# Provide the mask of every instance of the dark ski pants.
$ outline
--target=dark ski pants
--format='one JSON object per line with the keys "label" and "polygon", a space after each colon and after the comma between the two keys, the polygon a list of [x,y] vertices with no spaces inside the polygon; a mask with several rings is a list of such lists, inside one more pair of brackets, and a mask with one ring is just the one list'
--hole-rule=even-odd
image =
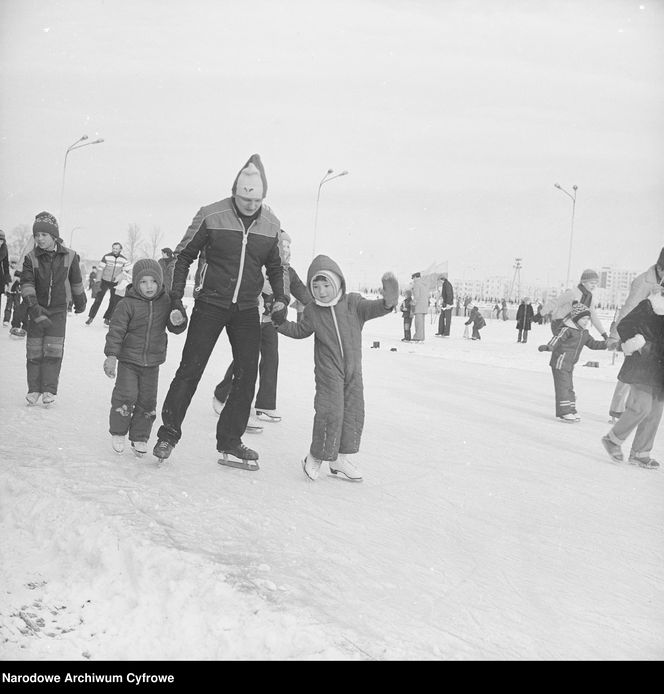
{"label": "dark ski pants", "polygon": [[48,329],[42,330],[29,318],[28,322],[26,343],[28,392],[48,393],[57,394],[63,355],[67,313],[65,309],[61,312],[53,313],[48,316],[52,324]]}
{"label": "dark ski pants", "polygon": [[[274,325],[270,322],[261,322],[259,374],[259,387],[254,404],[257,409],[276,410],[279,355],[278,354],[278,333]],[[222,402],[226,400],[231,389],[235,362],[231,362],[222,380],[215,388],[215,397]]]}
{"label": "dark ski pants", "polygon": [[182,435],[181,426],[190,403],[216,343],[223,329],[226,328],[233,355],[233,384],[226,404],[219,418],[217,426],[217,448],[221,451],[237,446],[246,428],[251,408],[257,375],[260,344],[260,319],[257,307],[240,311],[235,303],[228,309],[216,307],[201,301],[196,301],[190,320],[180,363],[162,407],[162,424],[158,431],[158,438],[176,446]]}
{"label": "dark ski pants", "polygon": [[102,280],[100,288],[96,296],[93,304],[89,311],[88,318],[93,319],[96,315],[101,305],[103,299],[107,290],[110,290],[109,303],[108,307],[103,316],[105,320],[110,318],[117,304],[121,297],[117,296],[115,293],[115,288],[117,283]]}
{"label": "dark ski pants", "polygon": [[529,330],[523,330],[519,329],[518,332],[518,340],[516,341],[520,342],[527,343],[528,334]]}
{"label": "dark ski pants", "polygon": [[27,308],[27,302],[24,300],[20,300],[16,307],[15,307],[11,321],[12,328],[21,328],[27,330],[27,323],[28,319]]}
{"label": "dark ski pants", "polygon": [[12,317],[12,313],[17,311],[19,307],[21,299],[20,295],[13,293],[7,293],[6,296],[6,302],[3,319],[4,322],[10,322]]}
{"label": "dark ski pants", "polygon": [[439,317],[438,328],[438,335],[449,336],[450,334],[451,320],[452,312],[452,308],[447,309],[443,310],[442,309]]}
{"label": "dark ski pants", "polygon": [[117,376],[111,399],[111,408],[109,416],[109,434],[124,436],[129,433],[129,441],[148,442],[156,414],[159,366],[141,366],[125,362],[118,362]]}
{"label": "dark ski pants", "polygon": [[576,414],[576,399],[573,384],[573,372],[561,370],[551,366],[553,375],[555,395],[556,415],[558,417],[567,414]]}
{"label": "dark ski pants", "polygon": [[404,340],[411,340],[411,333],[412,317],[403,319],[404,335]]}

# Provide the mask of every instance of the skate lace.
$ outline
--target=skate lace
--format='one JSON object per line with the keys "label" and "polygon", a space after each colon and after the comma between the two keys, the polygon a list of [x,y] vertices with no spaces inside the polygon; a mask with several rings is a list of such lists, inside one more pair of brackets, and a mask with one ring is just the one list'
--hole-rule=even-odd
{"label": "skate lace", "polygon": [[166,450],[170,448],[170,444],[166,441],[158,441],[157,445],[157,449],[162,450]]}

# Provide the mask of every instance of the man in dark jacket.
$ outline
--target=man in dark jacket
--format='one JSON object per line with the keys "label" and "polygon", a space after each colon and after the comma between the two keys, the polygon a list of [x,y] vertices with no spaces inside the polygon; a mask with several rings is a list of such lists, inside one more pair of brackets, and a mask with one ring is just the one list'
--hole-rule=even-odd
{"label": "man in dark jacket", "polygon": [[173,276],[173,271],[175,260],[172,249],[167,247],[161,249],[162,256],[158,262],[161,268],[163,276],[163,283],[167,292],[170,292]]}
{"label": "man in dark jacket", "polygon": [[250,469],[258,469],[258,454],[245,446],[241,441],[249,416],[256,382],[260,341],[260,323],[258,299],[264,285],[263,266],[275,297],[273,313],[285,315],[287,303],[283,268],[278,245],[281,222],[263,202],[267,191],[267,182],[260,156],[254,153],[241,169],[234,182],[231,196],[200,209],[177,248],[171,291],[171,309],[185,315],[182,299],[190,265],[205,250],[205,262],[201,268],[199,286],[179,366],[162,407],[162,425],[158,431],[158,441],[154,448],[154,456],[166,459],[182,436],[181,424],[221,331],[226,328],[235,363],[235,383],[217,424],[217,449],[222,455],[221,461]]}
{"label": "man in dark jacket", "polygon": [[100,280],[100,287],[89,312],[89,316],[86,325],[90,325],[93,321],[99,309],[107,289],[110,293],[110,295],[108,307],[104,314],[103,318],[106,325],[110,324],[110,319],[117,304],[121,297],[116,294],[116,288],[123,271],[128,264],[127,258],[121,253],[122,245],[118,242],[113,243],[111,252],[104,255],[100,262],[100,275],[96,278]]}
{"label": "man in dark jacket", "polygon": [[62,245],[57,222],[54,216],[47,212],[41,212],[36,217],[33,226],[36,247],[25,255],[21,275],[21,293],[28,306],[27,355],[28,405],[35,406],[41,396],[43,405],[49,406],[55,403],[63,355],[68,303],[72,300],[77,314],[85,310],[87,300],[80,270],[78,254]]}
{"label": "man in dark jacket", "polygon": [[439,318],[438,331],[435,335],[446,337],[450,335],[451,320],[452,310],[454,302],[454,293],[452,285],[448,279],[447,273],[443,273],[440,277],[442,281],[440,298],[441,300],[441,310]]}

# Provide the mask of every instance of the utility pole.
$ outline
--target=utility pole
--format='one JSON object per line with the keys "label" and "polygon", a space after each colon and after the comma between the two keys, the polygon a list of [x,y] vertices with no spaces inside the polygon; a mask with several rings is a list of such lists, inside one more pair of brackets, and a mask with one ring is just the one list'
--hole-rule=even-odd
{"label": "utility pole", "polygon": [[521,279],[520,276],[521,264],[522,258],[515,258],[514,273],[509,295],[512,299],[514,287],[516,286],[516,294],[514,297],[517,302],[520,297],[520,283]]}

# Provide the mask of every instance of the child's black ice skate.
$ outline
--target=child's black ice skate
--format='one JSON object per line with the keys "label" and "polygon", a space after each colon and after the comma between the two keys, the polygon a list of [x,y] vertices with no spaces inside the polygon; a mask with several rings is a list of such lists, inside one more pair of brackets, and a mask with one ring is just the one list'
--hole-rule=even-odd
{"label": "child's black ice skate", "polygon": [[173,450],[174,446],[168,442],[164,440],[158,440],[156,444],[153,449],[153,454],[156,458],[160,460],[164,460],[168,458]]}
{"label": "child's black ice skate", "polygon": [[240,442],[237,446],[218,451],[222,456],[218,459],[218,464],[246,470],[255,471],[259,469],[258,459],[259,457],[257,452],[247,447]]}

